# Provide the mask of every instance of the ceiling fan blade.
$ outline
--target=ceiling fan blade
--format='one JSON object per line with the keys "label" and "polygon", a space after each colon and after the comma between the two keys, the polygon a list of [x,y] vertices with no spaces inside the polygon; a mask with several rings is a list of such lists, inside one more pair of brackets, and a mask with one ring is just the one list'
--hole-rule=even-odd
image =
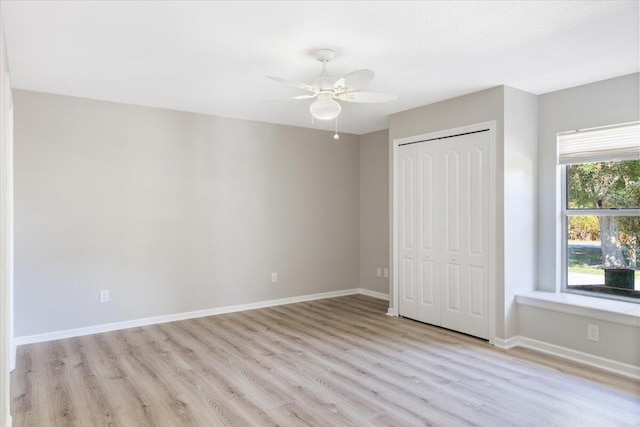
{"label": "ceiling fan blade", "polygon": [[277,82],[290,85],[304,90],[316,93],[318,90],[312,86],[307,84],[291,80],[270,76],[266,76],[267,78]]}
{"label": "ceiling fan blade", "polygon": [[369,83],[374,78],[375,74],[372,70],[366,69],[360,69],[347,74],[342,77],[335,82],[333,87],[336,91],[340,92],[347,91],[352,91],[360,88]]}
{"label": "ceiling fan blade", "polygon": [[336,95],[335,98],[344,101],[348,102],[361,103],[380,103],[392,101],[398,99],[397,95],[375,92],[349,92]]}
{"label": "ceiling fan blade", "polygon": [[288,98],[280,99],[269,100],[261,101],[261,103],[279,102],[284,101],[295,100],[306,99],[310,99],[314,98],[318,95],[316,94],[312,94],[308,95],[304,95],[296,96]]}

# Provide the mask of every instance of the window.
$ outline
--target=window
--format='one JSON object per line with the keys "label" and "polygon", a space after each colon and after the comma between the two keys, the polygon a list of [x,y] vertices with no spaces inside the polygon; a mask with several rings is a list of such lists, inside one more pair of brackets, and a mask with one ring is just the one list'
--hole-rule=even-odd
{"label": "window", "polygon": [[624,300],[640,301],[640,181],[640,123],[627,124],[558,134],[558,162],[563,169],[562,201],[563,205],[564,272],[563,291]]}

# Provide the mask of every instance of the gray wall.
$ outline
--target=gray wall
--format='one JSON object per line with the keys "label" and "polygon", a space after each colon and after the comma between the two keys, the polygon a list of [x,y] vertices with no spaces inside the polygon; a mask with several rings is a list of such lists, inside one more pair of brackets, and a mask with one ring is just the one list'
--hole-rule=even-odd
{"label": "gray wall", "polygon": [[[359,287],[359,136],[343,134],[338,142],[327,132],[23,91],[15,91],[16,337],[119,321]],[[99,289],[110,289],[111,302],[98,303]],[[270,283],[271,271],[279,272],[279,284]]]}
{"label": "gray wall", "polygon": [[[609,322],[571,314],[527,306],[518,306],[519,322],[519,335],[547,343],[601,357],[634,366],[640,366],[640,339],[639,326],[632,326]],[[595,342],[587,339],[587,325],[599,325],[599,341]]]}
{"label": "gray wall", "polygon": [[376,268],[389,268],[389,185],[388,164],[389,154],[388,150],[389,138],[388,130],[384,130],[360,136],[360,262],[360,287],[385,294],[389,293],[388,278],[377,277]]}
{"label": "gray wall", "polygon": [[549,93],[539,96],[539,146],[538,185],[539,189],[538,202],[539,230],[538,239],[540,243],[538,249],[538,280],[540,290],[554,291],[560,287],[561,268],[560,257],[560,241],[556,235],[556,227],[561,207],[558,189],[560,176],[557,166],[557,146],[556,136],[558,132],[636,121],[640,119],[639,73]]}
{"label": "gray wall", "polygon": [[505,337],[517,336],[517,306],[514,301],[517,294],[536,289],[537,227],[537,189],[538,125],[538,96],[514,88],[504,87],[504,237],[504,251],[505,255],[504,270],[504,297]]}

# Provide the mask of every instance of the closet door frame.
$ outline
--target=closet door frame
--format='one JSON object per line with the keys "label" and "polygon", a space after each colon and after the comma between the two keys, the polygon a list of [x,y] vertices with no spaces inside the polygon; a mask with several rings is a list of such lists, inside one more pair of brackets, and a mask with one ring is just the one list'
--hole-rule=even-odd
{"label": "closet door frame", "polygon": [[496,261],[495,252],[496,242],[495,238],[496,230],[496,202],[495,198],[496,188],[496,121],[490,121],[402,138],[393,140],[390,148],[391,154],[392,179],[391,186],[392,194],[391,217],[391,233],[390,240],[392,244],[391,263],[392,267],[391,282],[392,297],[390,303],[388,314],[397,317],[399,313],[399,300],[398,253],[399,249],[398,232],[399,225],[398,208],[398,199],[399,181],[398,172],[399,146],[406,144],[417,143],[422,141],[444,139],[468,133],[488,130],[490,135],[489,172],[489,186],[488,190],[489,206],[489,274],[489,304],[487,308],[489,316],[489,342],[494,345],[495,335],[495,316],[496,296],[495,277]]}

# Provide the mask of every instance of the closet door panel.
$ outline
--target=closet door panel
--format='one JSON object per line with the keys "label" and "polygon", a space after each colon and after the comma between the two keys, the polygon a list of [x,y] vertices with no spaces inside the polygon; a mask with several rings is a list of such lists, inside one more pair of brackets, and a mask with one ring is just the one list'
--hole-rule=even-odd
{"label": "closet door panel", "polygon": [[460,314],[463,306],[464,278],[461,274],[461,238],[464,234],[461,211],[461,205],[464,201],[464,156],[454,142],[456,138],[452,138],[441,143],[441,161],[444,166],[441,200],[444,234],[441,257],[444,271],[441,279],[444,295],[441,319],[442,326],[455,329],[455,322],[450,321],[445,325],[444,319],[451,319]]}
{"label": "closet door panel", "polygon": [[417,222],[416,214],[418,201],[417,180],[417,151],[415,145],[408,145],[399,147],[399,162],[398,203],[399,227],[398,231],[399,257],[399,315],[417,320],[418,292],[418,244],[419,234],[416,226]]}
{"label": "closet door panel", "polygon": [[421,143],[416,145],[418,164],[418,180],[417,193],[418,207],[417,212],[419,236],[418,241],[420,264],[418,280],[418,320],[429,323],[440,324],[440,288],[437,282],[438,272],[438,212],[439,176],[440,170],[437,160],[439,149],[437,143]]}
{"label": "closet door panel", "polygon": [[460,269],[460,265],[451,263],[446,266],[446,271],[444,283],[445,283],[445,293],[446,297],[445,302],[445,311],[451,312],[452,311],[458,313],[461,311],[461,292]]}
{"label": "closet door panel", "polygon": [[445,235],[445,247],[448,253],[453,254],[459,253],[460,249],[460,236],[461,232],[460,209],[460,203],[463,198],[461,194],[461,176],[462,172],[460,162],[461,162],[460,153],[453,147],[444,142],[442,147],[443,151],[442,155],[444,167],[444,186],[442,195],[444,199],[443,204],[444,211],[443,220],[446,232]]}
{"label": "closet door panel", "polygon": [[438,309],[437,298],[438,293],[435,287],[435,279],[436,267],[434,261],[422,260],[420,264],[420,274],[419,278],[420,288],[419,296],[420,294],[419,302],[420,306],[419,310],[420,314],[418,319],[425,322],[424,318],[427,317],[424,312],[425,309]]}
{"label": "closet door panel", "polygon": [[485,254],[485,241],[487,238],[484,225],[489,220],[487,211],[488,205],[485,201],[487,198],[487,191],[485,186],[489,185],[485,176],[487,175],[485,164],[486,151],[475,145],[468,154],[469,158],[469,202],[467,216],[469,219],[469,229],[467,245],[468,246],[470,255],[483,257]]}
{"label": "closet door panel", "polygon": [[488,331],[489,320],[487,315],[488,299],[488,246],[489,204],[486,190],[489,186],[487,165],[489,145],[489,132],[482,132],[452,138],[443,146],[442,161],[446,165],[444,207],[446,242],[444,253],[447,271],[457,270],[459,274],[455,275],[447,274],[444,279],[445,291],[447,295],[446,302],[442,309],[441,326],[483,338],[488,338]]}
{"label": "closet door panel", "polygon": [[486,299],[485,296],[486,291],[485,274],[485,269],[474,266],[470,266],[469,271],[469,290],[468,299],[469,315],[481,318],[486,317],[486,308],[484,303]]}
{"label": "closet door panel", "polygon": [[473,145],[469,151],[469,183],[470,193],[468,211],[466,215],[469,222],[468,243],[468,264],[469,272],[468,315],[471,320],[475,319],[476,323],[470,333],[487,338],[489,329],[488,308],[489,301],[488,284],[489,270],[488,272],[489,254],[488,236],[489,230],[489,202],[488,197],[489,179],[488,162],[489,136],[488,132],[481,134],[482,138]]}
{"label": "closet door panel", "polygon": [[470,136],[468,155],[469,161],[469,190],[468,209],[466,216],[469,227],[467,234],[468,238],[467,266],[469,273],[467,301],[465,314],[467,319],[466,333],[483,338],[489,339],[489,318],[488,314],[489,300],[488,288],[490,261],[489,250],[490,211],[488,191],[490,185],[489,172],[489,158],[490,136],[488,131]]}

